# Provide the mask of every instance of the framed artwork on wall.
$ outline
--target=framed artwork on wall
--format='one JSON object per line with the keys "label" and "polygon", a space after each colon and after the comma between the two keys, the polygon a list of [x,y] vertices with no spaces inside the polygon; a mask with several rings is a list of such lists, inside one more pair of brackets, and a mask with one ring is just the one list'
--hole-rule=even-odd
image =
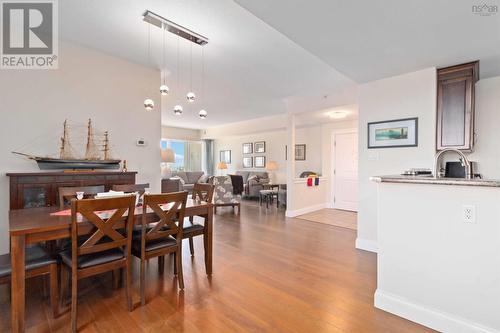
{"label": "framed artwork on wall", "polygon": [[254,152],[257,153],[265,153],[266,150],[265,141],[254,142]]}
{"label": "framed artwork on wall", "polygon": [[266,160],[265,156],[255,156],[254,159],[254,166],[257,168],[264,168],[266,164]]}
{"label": "framed artwork on wall", "polygon": [[296,144],[295,147],[295,160],[298,161],[305,161],[306,159],[306,145],[304,144]]}
{"label": "framed artwork on wall", "polygon": [[231,150],[221,150],[220,153],[220,162],[225,162],[227,164],[231,164]]}
{"label": "framed artwork on wall", "polygon": [[243,143],[242,148],[243,146],[243,154],[252,154],[253,152],[253,144],[251,143]]}
{"label": "framed artwork on wall", "polygon": [[253,166],[253,158],[251,157],[243,157],[243,168],[252,168]]}
{"label": "framed artwork on wall", "polygon": [[418,118],[407,118],[405,119],[400,119],[385,121],[373,122],[367,123],[368,135],[368,149],[381,148],[413,147],[418,147]]}

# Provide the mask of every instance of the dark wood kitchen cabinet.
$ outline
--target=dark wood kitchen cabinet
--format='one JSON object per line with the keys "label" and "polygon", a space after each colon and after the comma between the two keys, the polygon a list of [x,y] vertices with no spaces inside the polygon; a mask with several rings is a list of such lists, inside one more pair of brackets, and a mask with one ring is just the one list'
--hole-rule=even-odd
{"label": "dark wood kitchen cabinet", "polygon": [[474,145],[475,89],[475,84],[479,78],[479,61],[438,69],[437,74],[437,125],[436,148],[438,151],[448,148],[452,148],[467,151],[472,151]]}

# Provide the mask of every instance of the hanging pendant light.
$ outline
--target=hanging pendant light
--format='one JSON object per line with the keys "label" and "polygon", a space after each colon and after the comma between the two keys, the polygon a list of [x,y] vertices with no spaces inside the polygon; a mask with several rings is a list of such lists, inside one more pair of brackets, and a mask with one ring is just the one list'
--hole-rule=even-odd
{"label": "hanging pendant light", "polygon": [[166,27],[162,22],[162,61],[163,73],[162,84],[161,84],[159,89],[162,96],[166,96],[169,92],[169,88],[166,83],[166,67],[165,56],[166,52],[165,49],[166,49],[165,32]]}
{"label": "hanging pendant light", "polygon": [[192,58],[193,60],[192,51],[192,43],[190,43],[190,92],[187,93],[186,97],[189,103],[191,103],[195,101],[196,97],[195,93],[193,92],[192,85]]}
{"label": "hanging pendant light", "polygon": [[[179,35],[177,35],[177,90],[180,91],[180,75],[179,56]],[[176,116],[178,116],[182,115],[183,111],[183,107],[179,104],[177,104],[176,106],[175,104],[173,111]]]}
{"label": "hanging pendant light", "polygon": [[[202,96],[202,101],[204,102],[206,101],[205,96],[205,71],[204,52],[204,46],[202,46],[201,49],[202,55],[201,60],[202,58],[202,90],[201,88]],[[204,109],[203,109],[199,111],[199,117],[202,119],[206,119],[208,115],[208,112]]]}
{"label": "hanging pendant light", "polygon": [[[146,111],[152,111],[154,108],[154,102],[152,99],[148,98],[147,97],[144,101],[144,106]],[[151,39],[151,33],[150,35],[151,29],[151,25],[148,24],[148,57],[147,55],[148,61],[148,66],[150,63],[150,57]]]}

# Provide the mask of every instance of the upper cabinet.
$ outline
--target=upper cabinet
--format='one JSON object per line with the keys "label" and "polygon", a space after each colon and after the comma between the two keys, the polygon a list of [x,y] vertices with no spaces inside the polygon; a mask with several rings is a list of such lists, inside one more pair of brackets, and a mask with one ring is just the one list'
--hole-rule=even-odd
{"label": "upper cabinet", "polygon": [[445,68],[438,69],[437,74],[437,127],[436,146],[437,150],[442,150],[447,148],[451,148],[468,151],[472,151],[474,144],[474,126],[475,84],[479,78],[479,61],[469,63]]}

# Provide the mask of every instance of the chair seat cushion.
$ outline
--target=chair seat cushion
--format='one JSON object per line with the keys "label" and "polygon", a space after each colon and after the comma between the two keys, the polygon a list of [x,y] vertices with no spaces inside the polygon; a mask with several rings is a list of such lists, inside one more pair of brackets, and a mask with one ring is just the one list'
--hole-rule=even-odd
{"label": "chair seat cushion", "polygon": [[[109,250],[83,255],[78,256],[77,261],[77,267],[80,269],[86,268],[103,264],[122,259],[124,258],[124,254],[122,250],[118,248],[114,248]],[[67,265],[71,267],[72,265],[72,255],[71,250],[67,250],[60,253],[63,262]]]}
{"label": "chair seat cushion", "polygon": [[[52,264],[56,264],[57,260],[51,257],[42,247],[38,245],[26,247],[25,258],[25,266],[27,271],[31,270]],[[12,271],[11,262],[11,258],[10,254],[0,255],[0,277],[10,276]]]}
{"label": "chair seat cushion", "polygon": [[[145,245],[145,251],[147,252],[156,250],[168,247],[173,247],[177,245],[177,241],[174,237],[168,236],[168,237],[151,240],[147,241]],[[132,254],[138,257],[142,256],[141,255],[141,236],[140,235],[133,237],[132,246]]]}
{"label": "chair seat cushion", "polygon": [[190,234],[197,234],[195,235],[202,234],[204,231],[204,226],[196,223],[190,223],[189,221],[185,221],[184,223],[183,232],[183,237],[189,237]]}

